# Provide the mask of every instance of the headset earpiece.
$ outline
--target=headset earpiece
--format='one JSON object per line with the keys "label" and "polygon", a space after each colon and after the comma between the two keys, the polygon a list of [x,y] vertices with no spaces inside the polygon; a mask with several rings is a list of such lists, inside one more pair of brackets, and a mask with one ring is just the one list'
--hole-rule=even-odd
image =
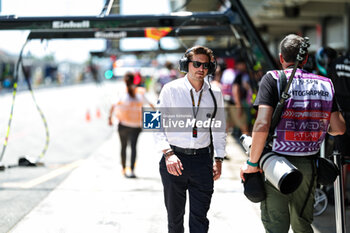
{"label": "headset earpiece", "polygon": [[[190,48],[192,49],[187,50],[185,54],[183,56],[179,61],[179,70],[182,72],[187,73],[188,71],[189,60],[187,56],[194,48]],[[215,61],[210,61],[208,72],[208,76],[210,74],[214,74],[216,70],[217,64],[216,59],[213,55],[213,60]]]}
{"label": "headset earpiece", "polygon": [[217,66],[217,62],[215,57],[213,56],[214,61],[210,61],[208,72],[208,76],[210,74],[214,74],[216,70]]}
{"label": "headset earpiece", "polygon": [[179,70],[182,72],[187,73],[188,71],[188,65],[189,61],[187,57],[184,55],[179,61]]}
{"label": "headset earpiece", "polygon": [[189,60],[187,56],[193,49],[194,48],[191,48],[187,50],[183,56],[179,61],[179,70],[182,72],[186,73],[188,72],[188,68]]}

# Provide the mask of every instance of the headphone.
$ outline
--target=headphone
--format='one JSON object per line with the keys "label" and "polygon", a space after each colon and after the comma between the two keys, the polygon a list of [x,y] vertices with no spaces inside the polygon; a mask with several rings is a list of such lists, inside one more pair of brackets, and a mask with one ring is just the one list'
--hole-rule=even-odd
{"label": "headphone", "polygon": [[315,59],[317,67],[322,75],[327,76],[327,70],[330,63],[337,57],[337,51],[331,48],[327,47],[323,48],[322,46],[317,52],[315,56]]}
{"label": "headphone", "polygon": [[327,69],[326,69],[328,61],[328,57],[326,53],[325,52],[323,47],[321,47],[317,52],[315,56],[315,59],[317,67],[322,75],[327,75]]}
{"label": "headphone", "polygon": [[[188,71],[188,66],[190,61],[188,57],[188,54],[192,51],[200,47],[196,46],[187,50],[185,54],[183,56],[179,61],[179,70],[182,72],[187,73]],[[216,70],[217,64],[215,56],[213,56],[211,57],[215,60],[209,62],[208,75],[213,74],[214,74]]]}

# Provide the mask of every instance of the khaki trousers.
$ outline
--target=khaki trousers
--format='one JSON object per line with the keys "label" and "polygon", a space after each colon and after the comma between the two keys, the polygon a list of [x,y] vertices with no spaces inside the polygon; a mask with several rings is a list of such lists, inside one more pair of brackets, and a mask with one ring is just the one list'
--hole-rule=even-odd
{"label": "khaki trousers", "polygon": [[[266,181],[265,186],[267,197],[261,204],[261,218],[264,226],[267,233],[288,233],[290,225],[295,233],[312,233],[313,231],[311,225],[313,220],[314,202],[314,196],[317,183],[316,174],[316,170],[314,160],[310,158],[300,157],[295,157],[287,156],[286,158],[303,173],[303,181],[296,191],[287,195],[283,194],[276,189],[270,182]],[[311,193],[310,190],[310,185],[311,187]]]}

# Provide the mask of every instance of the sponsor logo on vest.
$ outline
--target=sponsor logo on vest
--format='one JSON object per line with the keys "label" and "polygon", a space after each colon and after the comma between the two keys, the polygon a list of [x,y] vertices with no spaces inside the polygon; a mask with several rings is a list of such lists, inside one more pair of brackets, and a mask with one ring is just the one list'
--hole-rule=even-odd
{"label": "sponsor logo on vest", "polygon": [[75,22],[71,20],[72,21],[67,22],[61,21],[53,21],[52,24],[52,28],[55,29],[60,29],[77,28],[89,28],[90,26],[90,21],[86,20],[78,22]]}
{"label": "sponsor logo on vest", "polygon": [[310,141],[317,142],[322,135],[324,133],[321,131],[314,132],[302,131],[297,131],[299,132],[291,131],[286,131],[285,134],[285,139],[289,141]]}
{"label": "sponsor logo on vest", "polygon": [[300,111],[288,110],[283,113],[282,118],[291,119],[328,119],[330,118],[330,114],[329,112],[315,111]]}
{"label": "sponsor logo on vest", "polygon": [[305,121],[301,122],[295,121],[291,120],[293,121],[286,121],[285,124],[285,128],[291,130],[324,130],[329,126],[325,123],[327,122],[319,121]]}
{"label": "sponsor logo on vest", "polygon": [[309,105],[309,101],[304,101],[306,102],[302,101],[304,102],[294,102],[293,107],[294,108],[305,108]]}

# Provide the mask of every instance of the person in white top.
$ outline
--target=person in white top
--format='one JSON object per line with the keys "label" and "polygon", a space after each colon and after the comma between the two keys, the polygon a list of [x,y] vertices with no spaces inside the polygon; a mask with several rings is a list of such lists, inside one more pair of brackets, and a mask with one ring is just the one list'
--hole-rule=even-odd
{"label": "person in white top", "polygon": [[[158,102],[158,109],[162,112],[165,108],[170,108],[179,114],[185,109],[190,109],[190,114],[194,124],[190,127],[180,130],[165,128],[155,133],[155,139],[159,147],[163,151],[163,156],[160,162],[160,172],[164,189],[165,204],[168,215],[168,233],[184,233],[183,218],[185,210],[186,196],[186,191],[189,190],[190,208],[189,226],[191,233],[203,233],[208,232],[209,222],[207,216],[213,191],[214,181],[220,178],[222,162],[225,155],[225,147],[226,141],[224,107],[222,95],[220,89],[215,89],[211,90],[209,84],[204,80],[207,75],[215,72],[215,65],[213,53],[210,49],[202,46],[196,46],[186,51],[184,56],[180,61],[180,70],[188,73],[185,77],[173,81],[165,85],[160,94]],[[199,123],[201,119],[217,123],[201,128],[202,124]],[[215,129],[218,125],[220,129]],[[215,158],[213,162],[213,155]]]}
{"label": "person in white top", "polygon": [[[141,87],[137,87],[134,83],[134,76],[131,72],[127,72],[124,76],[124,81],[126,85],[126,92],[122,94],[116,104],[113,104],[110,110],[109,121],[109,125],[112,126],[113,124],[113,115],[115,115],[119,122],[118,127],[118,132],[120,137],[121,149],[121,157],[122,171],[123,175],[129,178],[136,178],[134,171],[137,153],[136,148],[138,137],[141,131],[142,119],[142,106],[145,104],[149,104],[153,109],[154,107],[147,99],[144,95],[145,93],[145,89]],[[131,147],[130,168],[130,174],[126,173],[126,156],[127,146],[129,142]]]}

